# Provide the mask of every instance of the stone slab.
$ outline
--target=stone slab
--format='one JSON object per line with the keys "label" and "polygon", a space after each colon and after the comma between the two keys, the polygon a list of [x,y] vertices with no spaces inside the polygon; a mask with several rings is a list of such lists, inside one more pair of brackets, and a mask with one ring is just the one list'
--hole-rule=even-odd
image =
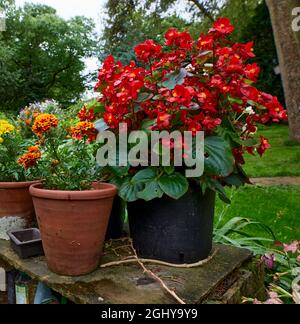
{"label": "stone slab", "polygon": [[[166,295],[160,285],[144,275],[142,270],[138,264],[123,265],[102,269],[98,269],[94,272],[88,275],[79,277],[66,277],[57,275],[49,271],[44,257],[34,258],[26,260],[22,260],[13,252],[8,241],[0,240],[0,259],[14,268],[20,271],[26,272],[32,279],[46,283],[50,287],[75,303],[86,304],[171,304],[176,302],[170,296]],[[209,297],[224,280],[231,276],[235,279],[237,271],[244,265],[251,261],[252,255],[250,251],[229,246],[218,245],[216,254],[212,260],[199,268],[185,269],[174,268],[158,265],[153,265],[147,264],[147,267],[165,281],[169,288],[175,289],[178,295],[189,304],[196,304],[201,303]],[[101,261],[103,264],[118,259],[115,252],[109,249],[105,254]]]}

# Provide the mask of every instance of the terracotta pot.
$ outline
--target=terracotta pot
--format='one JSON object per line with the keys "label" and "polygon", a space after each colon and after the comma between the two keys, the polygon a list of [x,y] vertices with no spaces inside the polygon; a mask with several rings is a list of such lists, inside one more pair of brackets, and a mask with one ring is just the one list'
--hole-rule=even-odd
{"label": "terracotta pot", "polygon": [[85,191],[64,191],[46,190],[39,184],[33,185],[30,189],[34,204],[48,266],[50,270],[61,275],[76,276],[83,275],[94,271],[97,267],[102,253],[103,245],[111,211],[114,198],[117,192],[117,188],[114,185],[102,183],[96,185],[93,190]]}
{"label": "terracotta pot", "polygon": [[34,207],[31,196],[29,192],[29,188],[31,185],[39,183],[37,180],[33,182],[0,182],[0,238],[7,239],[6,232],[12,230],[19,229],[23,229],[31,226],[35,219]]}

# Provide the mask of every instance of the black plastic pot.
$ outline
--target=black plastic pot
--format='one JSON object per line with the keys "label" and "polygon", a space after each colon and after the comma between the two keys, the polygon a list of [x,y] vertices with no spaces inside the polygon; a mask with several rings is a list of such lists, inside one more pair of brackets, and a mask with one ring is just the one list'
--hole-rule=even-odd
{"label": "black plastic pot", "polygon": [[215,200],[215,192],[209,190],[203,195],[199,186],[190,186],[188,193],[179,200],[174,200],[165,196],[161,199],[157,199],[147,202],[141,200],[133,203],[128,204],[128,211],[130,231],[134,246],[139,256],[143,258],[154,259],[176,264],[193,263],[206,259],[212,251],[213,227]]}
{"label": "black plastic pot", "polygon": [[122,215],[123,213],[123,204],[122,200],[120,197],[116,196],[114,200],[113,206],[110,218],[106,235],[106,240],[118,239],[122,237],[123,235],[123,230],[124,224]]}

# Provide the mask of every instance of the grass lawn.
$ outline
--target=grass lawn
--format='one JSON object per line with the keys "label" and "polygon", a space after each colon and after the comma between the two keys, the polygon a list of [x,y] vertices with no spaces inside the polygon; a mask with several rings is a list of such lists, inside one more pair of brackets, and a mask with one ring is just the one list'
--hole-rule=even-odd
{"label": "grass lawn", "polygon": [[[227,208],[226,205],[218,199],[217,203],[216,216],[220,215],[223,209],[226,208],[226,213],[224,219],[224,223],[235,217],[243,217],[251,219],[255,221],[259,221],[268,226],[273,230],[278,240],[288,242],[295,239],[300,240],[300,186],[281,186],[271,187],[247,186],[237,190],[227,190],[232,199],[232,204]],[[289,141],[287,125],[274,125],[259,130],[261,134],[269,139],[272,147],[262,158],[246,155],[246,161],[245,170],[250,177],[268,177],[291,176],[300,176],[300,144],[296,144]],[[254,236],[259,236],[257,232],[253,232]]]}
{"label": "grass lawn", "polygon": [[260,130],[260,133],[264,136],[268,138],[272,146],[272,148],[266,152],[262,158],[256,156],[256,157],[246,154],[246,161],[245,170],[250,177],[267,177],[290,176],[300,176],[300,143],[296,144],[289,141],[288,132],[288,125],[274,125]]}
{"label": "grass lawn", "polygon": [[[296,239],[300,240],[300,186],[263,187],[247,186],[237,190],[229,190],[229,193],[232,197],[232,203],[228,208],[225,215],[224,222],[228,221],[234,217],[243,217],[262,222],[264,224],[269,226],[274,232],[277,239],[286,242]],[[216,216],[218,216],[226,206],[225,204],[218,199],[216,211]]]}

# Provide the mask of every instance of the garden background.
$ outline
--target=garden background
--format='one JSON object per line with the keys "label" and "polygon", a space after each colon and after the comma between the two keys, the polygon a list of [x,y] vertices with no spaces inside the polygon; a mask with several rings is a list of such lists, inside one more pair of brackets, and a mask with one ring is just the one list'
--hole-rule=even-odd
{"label": "garden background", "polygon": [[[208,29],[214,17],[223,16],[229,17],[235,26],[234,41],[245,42],[252,38],[255,42],[256,59],[262,70],[258,86],[263,90],[278,96],[281,102],[285,102],[281,78],[278,72],[278,61],[269,12],[265,1],[255,0],[242,1],[238,0],[216,1],[185,1],[159,0],[136,1],[130,0],[118,1],[112,0],[99,2],[99,19],[95,20],[85,17],[75,17],[67,20],[59,16],[54,8],[47,5],[48,1],[34,1],[19,7],[14,0],[0,0],[0,7],[6,8],[6,33],[0,33],[0,108],[2,112],[14,114],[30,103],[51,99],[58,101],[65,109],[71,112],[82,107],[83,103],[93,96],[92,89],[96,81],[97,73],[95,61],[99,68],[105,56],[111,53],[117,58],[127,63],[134,58],[133,47],[148,38],[163,43],[165,31],[171,26],[190,31],[195,37]],[[260,185],[244,187],[237,192],[232,191],[232,205],[224,207],[223,202],[218,202],[217,215],[226,209],[224,222],[234,217],[244,217],[259,221],[271,227],[277,239],[285,241],[300,238],[300,183],[282,178],[300,176],[300,144],[289,139],[288,125],[271,125],[263,129],[263,135],[270,139],[272,147],[260,161],[248,156],[245,170],[253,177],[278,177],[271,186]]]}
{"label": "garden background", "polygon": [[[165,32],[171,27],[189,31],[195,37],[207,31],[215,17],[224,16],[230,18],[236,28],[233,37],[236,42],[245,42],[254,39],[256,56],[255,60],[262,69],[258,85],[261,90],[276,95],[282,103],[290,107],[293,116],[292,123],[300,117],[294,115],[290,102],[296,102],[297,97],[291,98],[288,83],[284,78],[285,72],[279,65],[282,54],[278,48],[279,38],[285,36],[278,32],[274,40],[274,32],[281,23],[275,25],[276,13],[275,2],[259,0],[213,0],[209,1],[187,0],[146,0],[142,1],[128,0],[119,1],[111,0],[99,2],[98,20],[80,16],[67,19],[57,15],[56,9],[47,5],[50,1],[32,1],[21,6],[22,1],[0,0],[0,7],[5,10],[6,31],[0,33],[0,114],[13,115],[31,103],[52,99],[56,100],[70,116],[77,112],[85,104],[93,103],[93,90],[97,77],[97,67],[109,53],[126,63],[134,59],[133,47],[149,38],[163,44]],[[300,140],[300,127],[284,124],[271,124],[261,129],[264,136],[268,138],[272,147],[260,161],[249,155],[246,162],[246,170],[253,180],[254,185],[228,192],[232,201],[231,205],[225,205],[219,200],[217,204],[216,231],[228,226],[223,238],[224,242],[244,246],[246,241],[238,240],[241,234],[259,238],[265,235],[266,229],[252,222],[258,222],[268,226],[268,231],[273,240],[288,242],[300,238]],[[249,224],[242,234],[232,221],[246,220]],[[300,6],[299,0],[289,1],[290,8]],[[299,82],[300,76],[295,69],[293,76]],[[297,69],[297,61],[293,61],[293,57],[288,57]],[[299,42],[300,32],[295,36],[295,42]],[[269,12],[275,13],[272,21]],[[286,1],[279,0],[278,6]],[[97,64],[92,65],[96,58]]]}

